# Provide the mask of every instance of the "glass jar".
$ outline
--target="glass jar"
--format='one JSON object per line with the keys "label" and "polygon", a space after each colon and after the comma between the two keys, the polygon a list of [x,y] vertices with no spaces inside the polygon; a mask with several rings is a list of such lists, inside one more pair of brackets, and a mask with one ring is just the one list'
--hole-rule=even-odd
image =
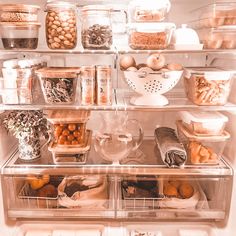
{"label": "glass jar", "polygon": [[46,20],[46,26],[45,24],[46,34],[47,44],[50,49],[72,49],[76,47],[77,41],[77,33],[76,14],[76,10],[75,5],[65,2],[55,2],[47,4],[46,11],[47,11]]}
{"label": "glass jar", "polygon": [[82,8],[82,34],[81,36],[82,40],[82,44],[85,49],[110,49],[110,48],[112,44],[112,30],[111,13],[111,9],[107,7],[94,5],[90,5]]}

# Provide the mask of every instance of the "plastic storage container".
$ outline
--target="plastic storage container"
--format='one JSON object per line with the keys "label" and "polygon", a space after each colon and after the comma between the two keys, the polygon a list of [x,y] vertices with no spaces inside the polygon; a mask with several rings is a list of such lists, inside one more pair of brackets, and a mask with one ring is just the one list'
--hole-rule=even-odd
{"label": "plastic storage container", "polygon": [[76,94],[77,81],[79,77],[80,69],[81,68],[75,67],[46,67],[35,71],[36,74],[40,79],[42,89],[44,96],[45,102],[49,104],[71,104],[75,102]]}
{"label": "plastic storage container", "polygon": [[0,25],[0,33],[2,40],[3,45],[5,49],[36,49],[38,44],[38,37],[40,25],[40,23],[32,22],[25,23],[23,22],[14,22],[16,23],[10,22],[1,22]]}
{"label": "plastic storage container", "polygon": [[200,28],[207,27],[205,28],[212,27],[218,27],[224,25],[235,25],[236,23],[236,2],[231,2],[233,3],[227,2],[229,3],[220,3],[212,4],[202,7],[194,11],[193,14],[195,13],[197,15],[197,19],[198,19],[195,23],[196,27]]}
{"label": "plastic storage container", "polygon": [[192,111],[193,112],[182,111],[184,112],[180,112],[180,117],[184,126],[192,133],[195,135],[200,136],[220,135],[223,133],[225,126],[228,121],[227,117],[218,112],[210,112],[200,111],[196,112]]}
{"label": "plastic storage container", "polygon": [[81,38],[82,44],[85,49],[110,49],[111,46],[113,41],[112,32],[112,31],[111,8],[104,6],[94,5],[90,5],[82,8],[82,27]]}
{"label": "plastic storage container", "polygon": [[135,24],[130,24],[129,31],[129,46],[133,49],[149,50],[162,49],[166,49],[170,43],[171,37],[173,32],[175,28],[175,24],[171,23],[139,23]]}
{"label": "plastic storage container", "polygon": [[212,67],[194,67],[192,68],[185,68],[183,75],[186,94],[189,100],[198,105],[226,105],[230,92],[231,84],[231,80],[235,72]]}
{"label": "plastic storage container", "polygon": [[232,27],[230,28],[218,29],[210,28],[206,29],[202,29],[197,31],[199,35],[201,41],[204,45],[204,48],[209,49],[220,49],[218,48],[225,49],[235,49],[236,47],[236,27]]}
{"label": "plastic storage container", "polygon": [[129,21],[132,22],[156,22],[164,20],[170,9],[171,5],[170,1],[168,0],[145,0],[147,1],[141,0],[135,0],[130,2],[129,7]]}
{"label": "plastic storage container", "polygon": [[187,153],[189,159],[192,164],[218,164],[223,152],[226,142],[230,137],[229,133],[225,131],[220,135],[216,136],[207,136],[203,137],[197,136],[192,133],[186,129],[183,125],[181,121],[177,121],[177,129],[179,137],[181,141],[184,145],[186,149]]}
{"label": "plastic storage container", "polygon": [[76,11],[76,6],[73,4],[66,2],[51,2],[53,3],[48,3],[46,9],[47,13],[46,18],[46,34],[47,44],[50,49],[72,49],[76,47],[77,41],[77,34]]}
{"label": "plastic storage container", "polygon": [[38,19],[38,13],[40,9],[40,7],[35,5],[14,4],[13,4],[1,4],[0,7],[0,21],[3,22],[36,22]]}

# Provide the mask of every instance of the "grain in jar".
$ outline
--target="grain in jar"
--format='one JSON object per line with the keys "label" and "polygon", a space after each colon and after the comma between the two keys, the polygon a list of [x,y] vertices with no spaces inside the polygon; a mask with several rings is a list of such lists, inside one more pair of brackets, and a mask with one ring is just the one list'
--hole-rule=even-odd
{"label": "grain in jar", "polygon": [[82,67],[81,68],[80,80],[81,94],[81,105],[93,105],[95,101],[95,67],[93,66],[84,66]]}
{"label": "grain in jar", "polygon": [[111,70],[111,66],[96,66],[96,101],[97,105],[111,105],[112,103],[112,87]]}
{"label": "grain in jar", "polygon": [[76,9],[75,5],[67,2],[55,2],[47,4],[46,11],[47,11],[46,22],[46,34],[47,44],[50,49],[72,49],[76,47],[77,41],[77,36],[76,13]]}

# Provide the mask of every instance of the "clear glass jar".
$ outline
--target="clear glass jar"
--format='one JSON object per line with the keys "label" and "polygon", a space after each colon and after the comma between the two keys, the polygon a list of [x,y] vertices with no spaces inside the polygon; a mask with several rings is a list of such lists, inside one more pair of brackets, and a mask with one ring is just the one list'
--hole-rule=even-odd
{"label": "clear glass jar", "polygon": [[91,5],[82,8],[82,30],[81,34],[82,44],[85,49],[110,49],[110,48],[112,44],[112,30],[111,13],[111,9],[103,6]]}
{"label": "clear glass jar", "polygon": [[45,24],[46,34],[47,44],[50,49],[72,49],[76,47],[77,41],[77,34],[76,13],[76,9],[75,5],[70,3],[64,2],[55,2],[47,4],[46,11],[47,11],[46,20],[46,26]]}

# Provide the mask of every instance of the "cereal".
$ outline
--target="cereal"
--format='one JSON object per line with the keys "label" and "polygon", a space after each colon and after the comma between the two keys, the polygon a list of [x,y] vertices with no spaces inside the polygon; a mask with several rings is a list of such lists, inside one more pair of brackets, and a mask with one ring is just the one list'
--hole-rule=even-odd
{"label": "cereal", "polygon": [[[63,9],[57,9],[59,10],[52,9],[54,10],[49,10],[47,15],[46,18],[46,34],[48,47],[52,49],[72,49],[76,47],[77,40],[76,17],[75,11],[70,9],[67,10]],[[74,32],[74,34],[71,33]]]}

